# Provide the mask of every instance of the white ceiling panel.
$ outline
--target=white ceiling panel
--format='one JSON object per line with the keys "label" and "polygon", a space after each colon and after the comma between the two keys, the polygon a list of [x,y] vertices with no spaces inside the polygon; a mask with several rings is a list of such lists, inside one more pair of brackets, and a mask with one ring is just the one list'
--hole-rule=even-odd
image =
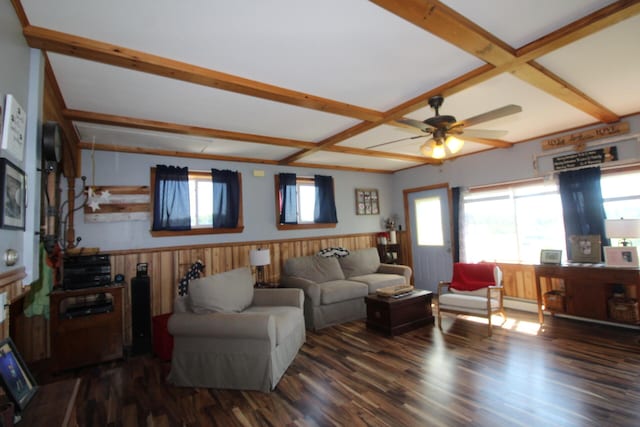
{"label": "white ceiling panel", "polygon": [[512,47],[519,48],[546,35],[568,24],[615,1],[613,0],[489,0],[480,1],[458,0],[443,0],[442,2],[482,27]]}
{"label": "white ceiling panel", "polygon": [[640,16],[627,19],[614,27],[601,31],[542,57],[537,61],[599,102],[605,105],[619,115],[626,115],[638,112],[638,99],[640,92],[640,27]]}
{"label": "white ceiling panel", "polygon": [[419,163],[408,162],[406,161],[385,159],[369,156],[363,156],[339,153],[317,152],[310,155],[304,159],[304,163],[311,163],[320,165],[335,166],[347,166],[356,168],[385,170],[392,171],[418,165]]}

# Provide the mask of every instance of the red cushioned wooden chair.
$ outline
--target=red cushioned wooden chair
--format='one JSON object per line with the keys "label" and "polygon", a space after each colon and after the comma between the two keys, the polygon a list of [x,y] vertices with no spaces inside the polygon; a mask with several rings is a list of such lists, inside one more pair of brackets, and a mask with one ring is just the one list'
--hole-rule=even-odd
{"label": "red cushioned wooden chair", "polygon": [[442,314],[446,312],[488,318],[488,335],[492,336],[492,323],[491,318],[493,314],[501,314],[504,323],[506,316],[503,305],[504,290],[502,286],[502,271],[495,263],[455,263],[453,267],[453,276],[450,282],[440,281],[438,288],[438,326],[441,330],[441,322]]}

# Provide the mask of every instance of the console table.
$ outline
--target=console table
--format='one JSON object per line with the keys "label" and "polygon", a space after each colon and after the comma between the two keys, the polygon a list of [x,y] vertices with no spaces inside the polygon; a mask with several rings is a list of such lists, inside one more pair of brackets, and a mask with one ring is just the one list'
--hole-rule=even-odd
{"label": "console table", "polygon": [[544,320],[543,309],[543,296],[541,284],[541,277],[562,279],[564,283],[564,289],[559,294],[565,298],[564,310],[554,310],[553,312],[591,319],[622,323],[610,317],[607,307],[608,302],[613,296],[615,286],[623,286],[627,297],[637,300],[640,295],[640,268],[616,268],[599,265],[595,266],[583,265],[536,265],[534,267],[539,323],[543,324]]}

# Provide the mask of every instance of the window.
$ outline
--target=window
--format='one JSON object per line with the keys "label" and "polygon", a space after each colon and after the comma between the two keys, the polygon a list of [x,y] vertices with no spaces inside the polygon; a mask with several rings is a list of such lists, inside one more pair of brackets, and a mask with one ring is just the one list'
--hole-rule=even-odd
{"label": "window", "polygon": [[[155,229],[151,231],[152,236],[157,237],[180,235],[215,234],[224,233],[238,233],[243,231],[241,185],[241,175],[237,173],[237,180],[240,187],[240,193],[238,202],[234,203],[239,212],[235,227],[231,226],[214,226],[214,214],[216,207],[214,191],[218,192],[218,199],[220,199],[220,191],[215,189],[212,172],[198,171],[188,171],[188,186],[190,229],[173,230],[169,229]],[[154,222],[155,224],[156,196],[156,168],[151,168],[151,204],[154,209]],[[217,217],[226,216],[226,212],[233,208],[224,202],[218,204],[222,209]],[[221,175],[229,171],[218,171]]]}
{"label": "window", "polygon": [[298,177],[294,174],[284,173],[275,176],[277,228],[281,230],[313,228],[334,228],[337,222],[333,181],[332,177],[317,175],[313,177]]}
{"label": "window", "polygon": [[[636,169],[630,169],[632,170],[604,172],[601,178],[601,189],[606,217],[610,219],[617,219],[621,218],[630,219],[640,219],[640,188],[637,184],[640,179],[640,170]],[[627,239],[633,246],[640,246],[640,238],[631,238]],[[616,246],[620,244],[619,239],[611,239],[611,245]]]}
{"label": "window", "polygon": [[[493,189],[473,191],[463,196],[463,211],[462,242],[465,261],[469,262],[490,261],[533,263],[539,262],[541,249],[565,249],[564,229],[561,203],[557,185],[553,183],[534,183],[532,184],[500,187]],[[562,255],[566,260],[566,249]]]}

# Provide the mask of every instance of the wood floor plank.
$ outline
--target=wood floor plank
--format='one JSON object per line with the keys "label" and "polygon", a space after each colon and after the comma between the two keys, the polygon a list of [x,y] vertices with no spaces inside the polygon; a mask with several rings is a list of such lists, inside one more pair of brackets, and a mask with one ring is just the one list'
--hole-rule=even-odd
{"label": "wood floor plank", "polygon": [[368,426],[601,426],[640,426],[640,331],[561,318],[548,318],[543,328],[538,330],[535,313],[509,312],[509,322],[502,328],[496,326],[492,337],[486,337],[486,324],[450,316],[443,319],[443,330],[428,326],[391,338],[379,335],[367,329],[362,320],[307,333],[307,342],[272,393],[173,387],[164,381],[171,365],[151,356],[140,356],[53,376],[40,373],[39,382],[57,381],[62,377],[79,376],[82,380],[76,403],[77,423],[82,426],[303,426],[307,427],[332,426],[363,427]]}

